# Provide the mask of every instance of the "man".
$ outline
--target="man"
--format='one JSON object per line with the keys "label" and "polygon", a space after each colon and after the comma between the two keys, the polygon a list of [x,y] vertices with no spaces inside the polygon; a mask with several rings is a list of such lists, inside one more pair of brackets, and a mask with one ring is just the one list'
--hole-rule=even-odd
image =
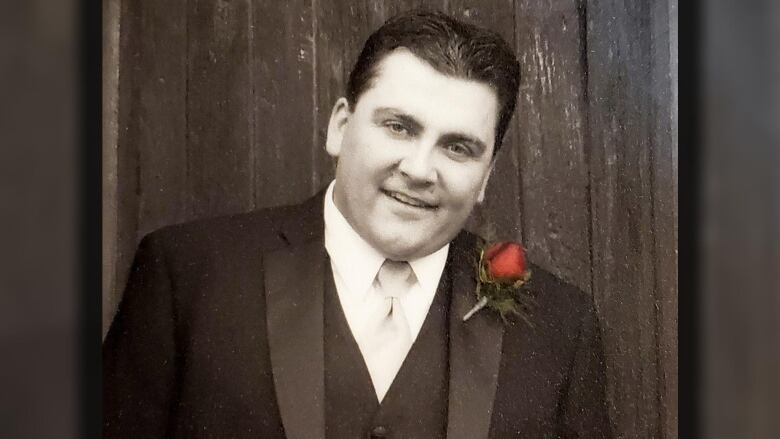
{"label": "man", "polygon": [[537,301],[529,316],[532,326],[502,318],[485,308],[466,321],[461,318],[474,306],[476,237],[461,230],[476,203],[481,201],[503,137],[514,110],[520,67],[508,46],[494,33],[455,21],[443,14],[415,12],[393,18],[368,39],[349,79],[346,97],[336,101],[329,123],[326,150],[337,159],[336,179],[326,190],[304,204],[169,227],[149,235],[141,242],[124,297],[104,345],[104,429],[106,437],[415,438],[610,437],[604,394],[604,372],[598,328],[590,299],[535,265],[526,289]]}

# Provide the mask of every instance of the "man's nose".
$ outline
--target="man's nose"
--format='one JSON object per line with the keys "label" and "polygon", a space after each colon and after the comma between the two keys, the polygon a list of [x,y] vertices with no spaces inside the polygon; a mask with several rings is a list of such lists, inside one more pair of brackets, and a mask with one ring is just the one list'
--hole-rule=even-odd
{"label": "man's nose", "polygon": [[399,169],[402,174],[411,180],[418,183],[434,183],[437,177],[437,173],[433,162],[434,156],[435,146],[418,143],[415,147],[410,150],[401,160],[399,164]]}

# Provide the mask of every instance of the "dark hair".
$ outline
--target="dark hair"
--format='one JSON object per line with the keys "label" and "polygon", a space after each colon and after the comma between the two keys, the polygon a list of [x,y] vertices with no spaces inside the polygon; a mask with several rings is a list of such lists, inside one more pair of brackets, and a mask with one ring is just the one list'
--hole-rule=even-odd
{"label": "dark hair", "polygon": [[499,111],[495,134],[494,156],[499,149],[515,108],[520,78],[520,66],[512,50],[506,42],[495,32],[459,21],[441,12],[416,10],[400,14],[388,20],[368,38],[351,72],[347,87],[347,100],[353,109],[361,94],[371,87],[371,82],[376,75],[376,66],[389,53],[399,48],[404,48],[428,63],[441,74],[486,83],[497,93]]}

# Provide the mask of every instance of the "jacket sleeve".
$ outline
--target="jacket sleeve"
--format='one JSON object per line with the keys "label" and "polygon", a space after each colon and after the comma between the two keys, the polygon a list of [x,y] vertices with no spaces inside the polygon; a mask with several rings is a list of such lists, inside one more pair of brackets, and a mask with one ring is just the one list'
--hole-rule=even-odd
{"label": "jacket sleeve", "polygon": [[174,332],[175,327],[172,284],[167,268],[163,250],[154,233],[143,239],[136,254],[123,297],[103,345],[103,436],[108,439],[119,438],[161,438],[167,435],[168,419],[175,390],[176,364]]}
{"label": "jacket sleeve", "polygon": [[566,438],[612,438],[613,434],[609,418],[606,400],[606,385],[605,366],[601,333],[596,314],[591,301],[583,316],[577,341],[576,351],[571,366],[563,407],[563,421],[561,425],[564,430],[560,436]]}

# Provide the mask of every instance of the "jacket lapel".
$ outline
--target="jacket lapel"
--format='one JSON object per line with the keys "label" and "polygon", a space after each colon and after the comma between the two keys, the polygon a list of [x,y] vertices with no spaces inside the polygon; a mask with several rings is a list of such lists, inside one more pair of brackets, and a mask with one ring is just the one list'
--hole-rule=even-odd
{"label": "jacket lapel", "polygon": [[[324,247],[322,209],[324,191],[304,204],[298,215],[292,214],[281,230],[280,237],[290,245],[263,254],[265,278],[268,335],[271,362],[277,399],[286,437],[290,439],[325,438],[324,349],[323,297],[327,258]],[[466,322],[461,319],[475,303],[475,236],[462,232],[452,243],[448,264],[452,281],[450,309],[450,367],[447,439],[480,439],[488,436],[499,371],[504,326],[500,318],[486,310],[479,312]]]}
{"label": "jacket lapel", "polygon": [[276,395],[286,437],[290,439],[325,438],[323,318],[323,294],[326,257],[322,235],[322,198],[321,193],[303,206],[303,215],[292,215],[279,236],[290,245],[264,254],[264,264],[269,348]]}
{"label": "jacket lapel", "polygon": [[488,436],[499,371],[504,328],[502,320],[489,310],[483,310],[475,314],[467,321],[463,323],[462,318],[475,304],[475,282],[476,258],[475,237],[462,232],[456,239],[451,247],[450,259],[452,274],[452,282],[450,316],[450,372],[447,439],[480,439]]}

